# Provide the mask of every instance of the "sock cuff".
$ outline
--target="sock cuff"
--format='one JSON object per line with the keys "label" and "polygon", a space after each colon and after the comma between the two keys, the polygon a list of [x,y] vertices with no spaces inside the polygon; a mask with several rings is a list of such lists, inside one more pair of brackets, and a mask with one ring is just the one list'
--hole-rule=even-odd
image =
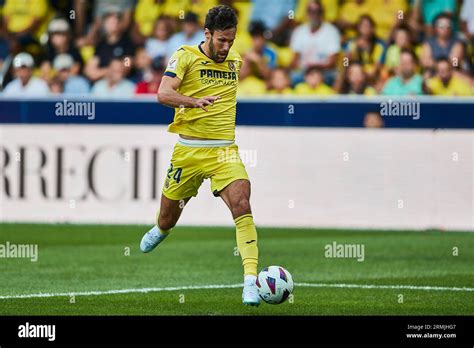
{"label": "sock cuff", "polygon": [[234,220],[235,224],[238,225],[242,225],[253,224],[253,218],[252,214],[245,214],[240,216],[235,219]]}
{"label": "sock cuff", "polygon": [[159,226],[157,226],[161,234],[166,235],[168,235],[172,230],[172,228],[167,230],[162,230],[164,229],[159,228]]}

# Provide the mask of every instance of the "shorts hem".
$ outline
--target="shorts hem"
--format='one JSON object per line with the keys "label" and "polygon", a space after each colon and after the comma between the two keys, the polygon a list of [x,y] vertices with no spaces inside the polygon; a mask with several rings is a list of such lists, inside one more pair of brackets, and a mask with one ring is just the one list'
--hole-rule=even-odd
{"label": "shorts hem", "polygon": [[227,181],[225,181],[225,184],[221,185],[221,187],[220,188],[216,188],[213,190],[211,190],[213,194],[215,197],[219,197],[220,196],[220,192],[233,182],[239,180],[246,180],[250,182],[249,178],[247,177],[235,177]]}
{"label": "shorts hem", "polygon": [[198,194],[190,195],[186,195],[185,197],[175,196],[168,193],[166,193],[163,191],[162,190],[162,194],[167,198],[171,200],[173,200],[178,201],[183,200],[187,198],[196,197],[197,195]]}

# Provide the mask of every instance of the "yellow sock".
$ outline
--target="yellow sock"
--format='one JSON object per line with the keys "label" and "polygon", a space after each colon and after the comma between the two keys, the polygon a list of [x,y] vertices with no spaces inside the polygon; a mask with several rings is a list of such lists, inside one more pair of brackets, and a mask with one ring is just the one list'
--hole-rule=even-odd
{"label": "yellow sock", "polygon": [[257,234],[252,215],[250,214],[246,214],[239,217],[234,220],[236,225],[236,234],[237,246],[242,259],[242,263],[244,268],[244,275],[253,275],[257,276],[258,255],[257,240]]}

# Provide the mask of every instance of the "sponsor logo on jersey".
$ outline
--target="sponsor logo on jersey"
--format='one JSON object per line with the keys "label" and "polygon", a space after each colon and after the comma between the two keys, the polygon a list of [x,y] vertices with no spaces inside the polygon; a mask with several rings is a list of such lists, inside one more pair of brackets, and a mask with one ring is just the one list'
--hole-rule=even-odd
{"label": "sponsor logo on jersey", "polygon": [[236,72],[229,72],[216,70],[210,69],[201,69],[200,72],[200,77],[203,78],[203,77],[220,79],[233,80],[237,80],[237,76]]}

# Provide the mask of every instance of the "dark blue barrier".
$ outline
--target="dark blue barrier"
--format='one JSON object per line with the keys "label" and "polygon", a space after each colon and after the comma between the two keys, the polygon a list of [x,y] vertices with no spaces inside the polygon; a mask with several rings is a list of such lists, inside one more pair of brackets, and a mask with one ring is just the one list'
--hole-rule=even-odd
{"label": "dark blue barrier", "polygon": [[[387,102],[387,98],[378,97],[364,98],[340,97],[336,98],[312,100],[302,99],[291,99],[239,100],[237,108],[237,125],[269,126],[324,127],[363,127],[363,120],[366,112],[376,112],[381,113],[382,108],[381,103]],[[93,120],[83,116],[56,116],[56,103],[63,103],[64,98],[41,100],[25,100],[0,98],[0,123],[61,124],[133,124],[137,125],[158,124],[169,124],[173,116],[173,109],[158,104],[154,98],[135,100],[127,100],[67,99],[67,101],[84,102],[93,102],[95,114]],[[419,118],[412,115],[404,116],[383,116],[386,127],[406,128],[474,128],[474,98],[443,99],[432,97],[421,97],[414,99],[396,99],[397,103],[405,101],[419,103]]]}

